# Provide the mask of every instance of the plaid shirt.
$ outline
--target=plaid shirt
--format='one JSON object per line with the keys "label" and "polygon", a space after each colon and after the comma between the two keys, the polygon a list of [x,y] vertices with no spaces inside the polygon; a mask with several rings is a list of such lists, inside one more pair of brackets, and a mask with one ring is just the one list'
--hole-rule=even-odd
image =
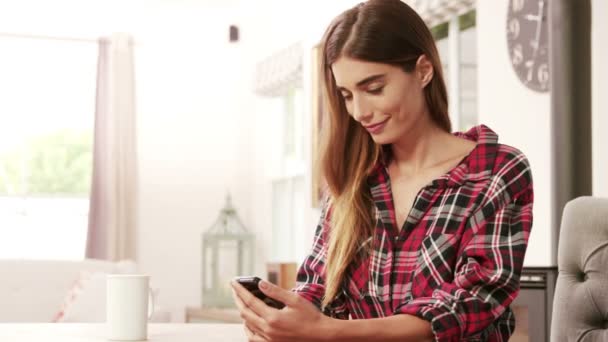
{"label": "plaid shirt", "polygon": [[[376,215],[376,223],[373,235],[365,243],[373,243],[370,255],[350,265],[341,286],[342,290],[325,310],[325,314],[336,318],[349,319],[377,318],[400,314],[414,315],[430,322],[436,341],[507,341],[515,329],[514,315],[509,306],[519,292],[519,280],[532,222],[533,191],[530,167],[526,157],[515,148],[497,143],[498,136],[486,126],[480,125],[457,135],[477,142],[477,146],[458,166],[421,189],[401,230],[395,228],[395,210],[392,199],[389,176],[385,166],[379,163],[368,179]],[[331,206],[326,203],[315,235],[312,252],[304,261],[298,272],[295,291],[319,307],[324,293],[324,264],[327,252],[326,238],[330,223]]]}

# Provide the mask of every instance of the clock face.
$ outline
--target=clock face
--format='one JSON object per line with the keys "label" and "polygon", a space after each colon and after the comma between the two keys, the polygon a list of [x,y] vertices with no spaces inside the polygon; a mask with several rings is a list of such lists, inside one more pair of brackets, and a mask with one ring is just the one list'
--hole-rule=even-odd
{"label": "clock face", "polygon": [[548,24],[547,12],[548,0],[510,0],[509,5],[507,19],[507,38],[510,61],[517,75],[523,84],[534,91],[545,92],[549,90],[550,81],[549,64],[548,34],[547,30]]}

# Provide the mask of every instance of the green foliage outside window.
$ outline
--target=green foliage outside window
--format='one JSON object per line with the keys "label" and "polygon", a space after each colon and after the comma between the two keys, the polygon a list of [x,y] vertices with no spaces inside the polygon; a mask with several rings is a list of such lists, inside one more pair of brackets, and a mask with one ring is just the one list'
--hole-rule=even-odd
{"label": "green foliage outside window", "polygon": [[[466,13],[459,16],[459,27],[461,31],[465,30],[476,25],[476,9]],[[448,21],[438,25],[431,28],[429,28],[435,40],[440,40],[448,37],[449,25]]]}
{"label": "green foliage outside window", "polygon": [[0,154],[0,195],[88,195],[90,188],[92,169],[92,132],[77,132],[69,130],[63,130],[37,137],[27,142],[19,148]]}

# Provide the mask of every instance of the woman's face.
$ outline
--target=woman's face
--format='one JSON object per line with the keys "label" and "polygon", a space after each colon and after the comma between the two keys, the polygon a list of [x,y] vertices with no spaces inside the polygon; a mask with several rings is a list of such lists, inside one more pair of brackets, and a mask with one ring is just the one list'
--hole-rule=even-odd
{"label": "woman's face", "polygon": [[415,70],[409,74],[399,67],[386,64],[364,61],[342,56],[332,64],[332,70],[338,90],[341,94],[349,114],[366,129],[377,144],[391,144],[405,136],[421,118],[428,117],[428,113],[423,91],[432,77],[432,67],[424,55],[419,58]]}

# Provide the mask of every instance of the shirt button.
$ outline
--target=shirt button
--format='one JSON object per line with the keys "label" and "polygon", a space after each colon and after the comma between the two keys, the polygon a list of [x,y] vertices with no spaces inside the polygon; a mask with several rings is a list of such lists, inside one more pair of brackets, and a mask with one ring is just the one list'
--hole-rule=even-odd
{"label": "shirt button", "polygon": [[399,237],[397,236],[393,239],[396,241],[400,240],[399,239]]}

